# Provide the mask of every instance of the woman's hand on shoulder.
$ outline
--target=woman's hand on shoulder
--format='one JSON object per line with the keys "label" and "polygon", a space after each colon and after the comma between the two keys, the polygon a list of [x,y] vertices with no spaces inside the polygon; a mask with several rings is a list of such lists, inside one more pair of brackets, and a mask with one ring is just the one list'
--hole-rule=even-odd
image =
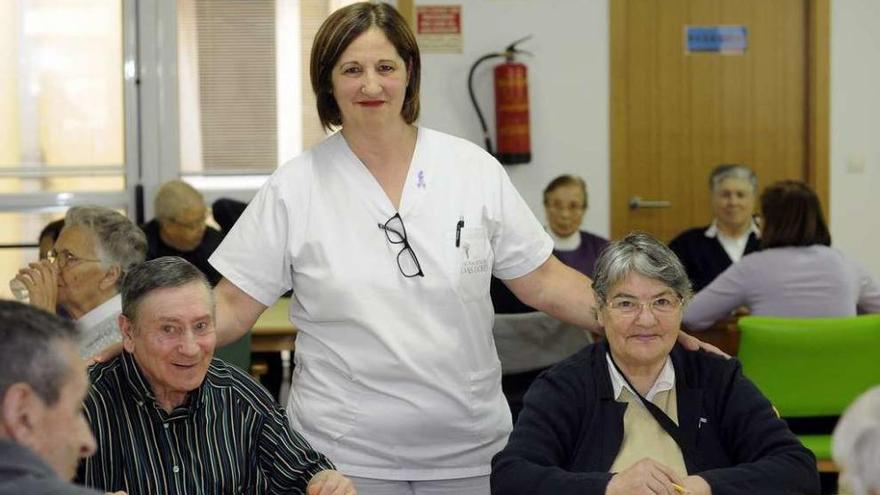
{"label": "woman's hand on shoulder", "polygon": [[679,331],[678,342],[686,349],[692,351],[696,351],[701,349],[706,351],[729,359],[731,356],[722,351],[720,348],[696,338],[688,334],[683,331]]}
{"label": "woman's hand on shoulder", "polygon": [[334,470],[325,470],[316,474],[310,481],[307,488],[307,495],[356,495],[356,490],[351,480],[339,472]]}
{"label": "woman's hand on shoulder", "polygon": [[116,343],[105,348],[98,353],[90,357],[87,361],[88,366],[109,361],[119,355],[123,351],[123,347],[122,343]]}
{"label": "woman's hand on shoulder", "polygon": [[628,468],[614,475],[606,488],[605,495],[649,495],[653,494],[680,495],[681,491],[675,486],[682,487],[684,480],[666,465],[649,458],[643,458]]}

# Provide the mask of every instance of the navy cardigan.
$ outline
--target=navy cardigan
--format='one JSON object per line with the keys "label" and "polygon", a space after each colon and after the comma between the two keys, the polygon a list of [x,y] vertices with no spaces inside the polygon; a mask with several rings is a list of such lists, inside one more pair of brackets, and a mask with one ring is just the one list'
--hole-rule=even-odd
{"label": "navy cardigan", "polygon": [[[709,226],[690,229],[682,233],[670,242],[669,247],[676,254],[683,265],[692,283],[694,292],[700,291],[731,265],[732,261],[717,237],[706,237],[705,232]],[[752,231],[749,235],[743,255],[760,250],[760,241]]]}
{"label": "navy cardigan", "polygon": [[[742,375],[740,363],[734,359],[728,360],[700,351],[690,353],[676,344],[671,353],[675,374],[679,424],[685,446],[683,454],[688,473],[701,475],[708,483],[714,495],[745,493],[773,494],[790,493],[813,494],[820,491],[815,458],[776,415],[769,402],[751,382]],[[524,406],[506,447],[493,459],[491,481],[493,495],[539,494],[556,495],[603,494],[613,474],[608,472],[620,448],[623,435],[623,417],[627,404],[615,401],[606,361],[607,343],[601,342],[589,346],[541,375],[534,383],[525,397]]]}

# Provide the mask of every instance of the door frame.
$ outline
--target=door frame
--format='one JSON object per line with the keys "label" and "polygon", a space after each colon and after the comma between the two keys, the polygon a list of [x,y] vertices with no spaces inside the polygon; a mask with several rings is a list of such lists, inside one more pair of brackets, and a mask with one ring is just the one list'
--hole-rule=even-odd
{"label": "door frame", "polygon": [[[807,3],[806,10],[807,59],[805,64],[807,73],[805,135],[806,140],[804,174],[806,181],[819,197],[826,220],[830,224],[829,144],[830,84],[830,0],[803,0]],[[609,0],[610,44],[610,78],[609,85],[610,103],[609,107],[610,149],[609,175],[611,184],[610,230],[612,234],[625,222],[626,211],[620,207],[626,204],[624,184],[615,177],[616,169],[614,165],[621,156],[626,156],[626,120],[620,116],[626,115],[626,102],[616,89],[624,84],[626,61],[625,42],[626,2]]]}
{"label": "door frame", "polygon": [[830,109],[830,0],[806,0],[808,16],[807,23],[807,120],[806,124],[807,134],[807,150],[806,176],[807,182],[817,194],[821,202],[826,221],[830,224],[830,173],[829,169]]}

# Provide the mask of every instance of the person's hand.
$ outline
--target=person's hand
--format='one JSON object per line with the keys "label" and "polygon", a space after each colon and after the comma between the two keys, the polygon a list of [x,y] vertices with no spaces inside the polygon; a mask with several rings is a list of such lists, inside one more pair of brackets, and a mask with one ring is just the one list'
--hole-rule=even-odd
{"label": "person's hand", "polygon": [[46,260],[34,263],[30,263],[27,267],[21,268],[15,278],[23,283],[27,289],[29,294],[29,303],[34,306],[38,307],[54,314],[56,312],[58,288],[58,273],[56,265]]}
{"label": "person's hand", "polygon": [[747,316],[751,314],[748,306],[743,305],[737,308],[732,312],[732,316],[737,317]]}
{"label": "person's hand", "polygon": [[687,491],[686,493],[694,495],[711,495],[712,491],[710,486],[701,476],[692,475],[685,478],[681,484]]}
{"label": "person's hand", "polygon": [[741,317],[750,315],[750,309],[746,306],[740,306],[731,312],[729,316],[718,322],[715,326],[722,328],[728,332],[738,332],[738,322]]}
{"label": "person's hand", "polygon": [[356,490],[351,480],[335,470],[327,470],[317,473],[310,481],[307,488],[307,495],[356,495]]}
{"label": "person's hand", "polygon": [[714,345],[704,342],[688,334],[683,331],[679,331],[678,342],[686,349],[692,351],[696,351],[701,349],[729,359],[732,356],[730,356]]}
{"label": "person's hand", "polygon": [[87,366],[109,361],[118,355],[123,351],[123,343],[116,343],[105,348],[98,353],[88,358],[87,362]]}
{"label": "person's hand", "polygon": [[605,492],[606,495],[651,495],[655,494],[672,495],[681,495],[674,485],[682,486],[684,480],[667,466],[648,458],[644,458],[625,470],[614,475],[608,485]]}

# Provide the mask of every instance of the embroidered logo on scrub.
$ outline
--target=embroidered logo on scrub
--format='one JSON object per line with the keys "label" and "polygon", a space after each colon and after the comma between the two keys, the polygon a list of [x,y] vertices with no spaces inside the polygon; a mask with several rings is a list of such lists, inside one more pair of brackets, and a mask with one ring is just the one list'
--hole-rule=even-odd
{"label": "embroidered logo on scrub", "polygon": [[489,271],[488,261],[486,258],[471,260],[470,257],[470,243],[463,243],[462,247],[465,253],[466,260],[461,263],[461,275],[468,274],[484,273]]}
{"label": "embroidered logo on scrub", "polygon": [[426,188],[425,175],[424,171],[423,170],[419,170],[417,174],[417,185],[416,183],[417,188],[424,189]]}

